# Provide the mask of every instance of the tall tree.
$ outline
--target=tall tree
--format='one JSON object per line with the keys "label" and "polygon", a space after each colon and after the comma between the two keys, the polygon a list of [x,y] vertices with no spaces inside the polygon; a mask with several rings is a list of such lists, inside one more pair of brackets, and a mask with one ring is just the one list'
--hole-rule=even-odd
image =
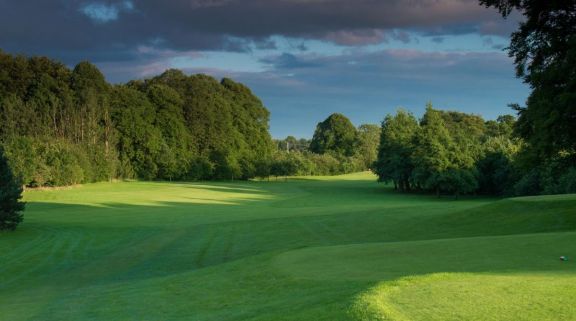
{"label": "tall tree", "polygon": [[100,72],[96,66],[86,61],[77,64],[71,74],[70,81],[70,87],[75,94],[76,103],[77,109],[73,119],[76,126],[76,142],[86,149],[86,153],[90,159],[92,165],[91,172],[91,180],[98,181],[109,179],[115,176],[115,165],[116,154],[112,147],[115,143],[115,132],[113,126],[109,101],[110,95],[110,86],[106,81],[104,75]]}
{"label": "tall tree", "polygon": [[6,157],[2,148],[0,148],[0,230],[14,230],[23,219],[23,215],[21,213],[24,209],[24,203],[19,201],[22,197],[22,186],[14,175],[8,163],[8,159]]}
{"label": "tall tree", "polygon": [[180,95],[173,89],[165,85],[157,84],[153,84],[146,89],[148,98],[152,104],[156,106],[156,115],[153,120],[154,126],[159,129],[162,135],[159,157],[158,158],[158,177],[164,179],[170,180],[184,177],[187,171],[194,152],[191,145],[192,139],[185,125],[182,108],[183,102]]}
{"label": "tall tree", "polygon": [[158,169],[158,158],[160,154],[163,141],[162,134],[160,130],[154,126],[154,122],[156,115],[155,107],[148,99],[145,94],[128,86],[120,86],[114,89],[112,103],[112,118],[115,127],[120,135],[116,147],[119,153],[121,165],[120,172],[121,177],[126,178],[134,178],[153,179],[157,177]]}
{"label": "tall tree", "polygon": [[375,166],[375,171],[379,177],[379,181],[392,181],[397,189],[405,192],[413,188],[411,181],[414,168],[414,163],[413,154],[415,150],[415,138],[418,133],[420,128],[416,119],[413,115],[403,110],[398,110],[395,116],[390,115],[386,116],[382,124],[377,160]]}
{"label": "tall tree", "polygon": [[357,142],[357,133],[356,129],[349,119],[343,115],[335,112],[322,122],[318,123],[312,140],[310,146],[310,151],[320,154],[332,151],[338,155],[349,156],[354,155],[355,149]]}
{"label": "tall tree", "polygon": [[515,59],[517,75],[533,88],[526,107],[515,106],[519,114],[516,130],[518,134],[525,138],[538,157],[546,159],[553,157],[559,152],[576,152],[576,0],[551,1],[547,0],[479,0],[484,6],[497,8],[505,18],[514,10],[520,11],[525,17],[518,30],[513,33],[508,54]]}
{"label": "tall tree", "polygon": [[413,178],[423,189],[435,190],[438,195],[445,185],[445,178],[443,175],[451,166],[450,151],[454,146],[454,142],[447,128],[440,111],[433,109],[431,104],[428,104],[426,111],[421,122],[421,129],[416,137],[416,148],[413,155],[413,159],[415,166]]}
{"label": "tall tree", "polygon": [[377,158],[380,135],[381,130],[380,126],[372,124],[363,124],[358,127],[358,139],[357,154],[360,159],[363,163],[364,169],[373,169],[373,165]]}

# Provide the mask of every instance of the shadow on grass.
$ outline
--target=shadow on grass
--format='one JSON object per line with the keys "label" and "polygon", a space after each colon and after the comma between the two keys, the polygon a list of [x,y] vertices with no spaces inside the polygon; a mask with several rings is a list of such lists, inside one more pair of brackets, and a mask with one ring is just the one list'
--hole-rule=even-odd
{"label": "shadow on grass", "polygon": [[[388,209],[385,213],[377,207],[349,212],[340,212],[331,208],[324,212],[306,214],[295,216],[293,209],[255,208],[250,205],[261,204],[262,200],[236,199],[233,204],[208,204],[200,198],[201,203],[179,202],[156,202],[152,205],[140,205],[117,203],[104,203],[91,206],[73,204],[30,202],[30,209],[36,212],[13,234],[0,235],[5,251],[0,253],[0,273],[5,269],[28,271],[33,265],[36,278],[53,280],[54,284],[74,282],[85,282],[96,279],[100,282],[149,278],[197,270],[252,256],[287,251],[299,248],[366,243],[395,242],[565,231],[576,230],[576,218],[572,211],[576,206],[576,199],[543,204],[531,202],[500,201],[463,210],[447,211],[441,206],[434,207],[406,205]],[[423,215],[413,214],[426,210],[436,212]],[[20,236],[29,233],[29,240]]]}

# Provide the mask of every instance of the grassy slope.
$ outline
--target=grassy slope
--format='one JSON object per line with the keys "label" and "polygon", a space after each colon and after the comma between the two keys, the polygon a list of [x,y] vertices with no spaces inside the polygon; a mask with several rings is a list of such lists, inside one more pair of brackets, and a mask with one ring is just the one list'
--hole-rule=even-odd
{"label": "grassy slope", "polygon": [[382,319],[409,320],[516,319],[521,307],[524,320],[568,320],[576,319],[576,311],[565,303],[576,298],[573,286],[576,274],[575,262],[559,263],[558,255],[576,255],[576,196],[518,198],[505,200],[483,199],[450,200],[418,195],[400,195],[377,183],[367,173],[331,178],[269,182],[209,183],[102,183],[61,191],[33,191],[26,194],[28,205],[25,222],[17,232],[0,234],[0,321],[41,320],[314,320]]}

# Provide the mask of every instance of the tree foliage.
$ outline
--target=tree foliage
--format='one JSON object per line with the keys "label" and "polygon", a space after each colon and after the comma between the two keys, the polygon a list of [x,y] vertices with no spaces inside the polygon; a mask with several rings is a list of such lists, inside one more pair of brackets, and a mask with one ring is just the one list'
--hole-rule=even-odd
{"label": "tree foliage", "polygon": [[370,124],[361,124],[357,130],[346,117],[340,114],[333,114],[324,121],[318,124],[313,140],[301,139],[291,136],[275,141],[276,151],[273,156],[272,162],[268,164],[270,168],[269,172],[274,176],[286,176],[282,168],[290,168],[291,175],[335,175],[368,170],[372,169],[378,153],[378,143],[380,139],[380,126]]}
{"label": "tree foliage", "polygon": [[373,168],[373,165],[377,158],[378,149],[380,138],[380,126],[373,124],[363,124],[358,127],[357,131],[358,143],[357,141],[356,153],[359,158],[361,158],[365,169],[369,169]]}
{"label": "tree foliage", "polygon": [[383,121],[378,156],[375,166],[375,171],[380,181],[393,182],[396,189],[402,191],[421,190],[434,192],[439,195],[443,193],[451,194],[456,196],[478,192],[493,195],[499,195],[511,191],[514,174],[513,159],[520,148],[520,143],[510,135],[514,119],[507,116],[500,117],[495,121],[484,121],[480,116],[448,111],[435,110],[429,103],[420,122],[411,114],[400,109],[395,115],[387,115]]}
{"label": "tree foliage", "polygon": [[246,87],[229,79],[218,81],[206,75],[188,76],[177,70],[169,70],[159,76],[143,81],[132,81],[123,85],[109,85],[97,67],[87,62],[81,62],[71,70],[65,66],[48,58],[13,56],[0,52],[0,143],[4,148],[14,170],[26,186],[54,186],[106,180],[114,178],[157,179],[169,180],[180,179],[247,179],[256,175],[256,165],[271,160],[273,145],[268,130],[269,113],[260,100]]}
{"label": "tree foliage", "polygon": [[526,107],[514,106],[519,114],[516,132],[523,137],[540,161],[556,157],[559,152],[576,152],[576,4],[574,0],[557,1],[537,0],[480,0],[481,4],[498,9],[505,18],[514,10],[519,10],[526,18],[520,24],[519,29],[512,34],[509,50],[509,55],[514,58],[517,74],[533,89],[528,99]]}
{"label": "tree foliage", "polygon": [[377,160],[374,167],[375,172],[379,177],[379,181],[392,181],[396,187],[403,191],[409,191],[413,185],[411,181],[414,168],[414,163],[413,156],[415,148],[415,139],[420,129],[416,118],[411,114],[403,110],[399,110],[395,116],[387,115],[382,124]]}
{"label": "tree foliage", "polygon": [[315,132],[310,145],[310,150],[315,153],[322,154],[329,152],[333,152],[339,155],[350,156],[354,155],[357,142],[357,133],[356,129],[349,119],[343,115],[338,113],[334,113],[317,125]]}
{"label": "tree foliage", "polygon": [[2,148],[0,148],[0,230],[14,230],[23,219],[22,211],[24,210],[24,203],[19,201],[22,197],[22,186],[18,180],[14,175],[9,165],[6,157]]}

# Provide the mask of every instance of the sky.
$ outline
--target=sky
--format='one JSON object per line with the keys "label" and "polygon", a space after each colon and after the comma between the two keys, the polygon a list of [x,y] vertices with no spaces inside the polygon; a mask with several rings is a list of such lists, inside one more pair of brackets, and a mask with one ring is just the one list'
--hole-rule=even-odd
{"label": "sky", "polygon": [[248,85],[271,112],[270,131],[274,138],[290,136],[311,138],[317,123],[336,111],[348,116],[356,126],[365,123],[379,124],[386,115],[402,108],[420,117],[429,101],[437,108],[477,114],[492,120],[499,115],[513,113],[508,104],[525,102],[530,89],[515,77],[513,61],[506,53],[509,37],[523,17],[516,13],[504,20],[495,10],[480,6],[476,0],[136,0],[0,0],[0,49],[13,54],[41,55],[56,59],[72,67],[80,61],[88,60],[97,65],[111,83],[154,77],[169,68],[178,68],[189,74],[204,73],[218,78],[229,77]]}

